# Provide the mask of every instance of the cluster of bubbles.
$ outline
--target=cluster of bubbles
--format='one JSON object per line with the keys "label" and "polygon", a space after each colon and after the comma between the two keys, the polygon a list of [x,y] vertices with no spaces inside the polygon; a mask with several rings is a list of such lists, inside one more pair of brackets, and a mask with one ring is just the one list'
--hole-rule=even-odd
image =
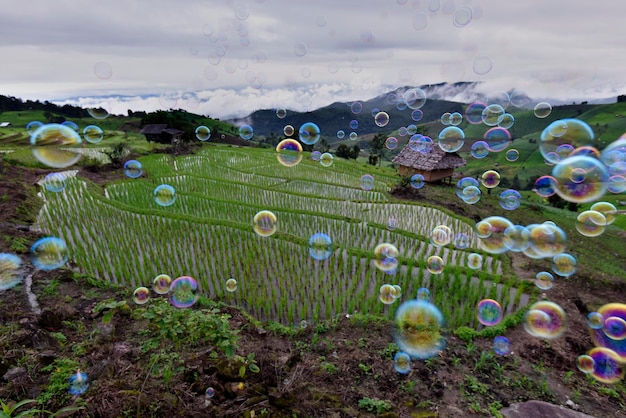
{"label": "cluster of bubbles", "polygon": [[383,284],[379,289],[379,299],[382,303],[387,305],[392,304],[398,299],[402,296],[402,290],[399,285]]}
{"label": "cluster of bubbles", "polygon": [[374,262],[376,267],[381,271],[388,274],[395,274],[397,270],[398,264],[397,258],[399,253],[397,247],[392,244],[388,243],[383,243],[376,246],[374,250]]}
{"label": "cluster of bubbles", "polygon": [[[194,305],[198,298],[199,287],[197,282],[192,276],[182,276],[173,280],[168,274],[159,274],[153,279],[152,286],[152,291],[158,295],[168,295],[169,302],[172,306],[183,309],[188,308]],[[135,289],[133,293],[133,300],[136,304],[141,305],[148,303],[151,297],[151,292],[149,288],[145,286],[140,286]]]}

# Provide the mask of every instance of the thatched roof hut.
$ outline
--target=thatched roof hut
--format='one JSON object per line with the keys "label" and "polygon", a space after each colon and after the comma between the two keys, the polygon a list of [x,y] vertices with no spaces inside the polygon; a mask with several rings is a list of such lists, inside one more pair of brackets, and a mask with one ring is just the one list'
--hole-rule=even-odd
{"label": "thatched roof hut", "polygon": [[414,174],[422,174],[426,182],[434,182],[453,175],[455,168],[466,166],[466,161],[455,152],[451,153],[443,151],[437,144],[433,144],[432,148],[428,154],[413,150],[409,145],[405,146],[403,150],[391,161],[397,166],[399,175],[404,176],[411,176]]}
{"label": "thatched roof hut", "polygon": [[180,130],[171,128],[167,128],[167,124],[148,124],[143,127],[140,133],[145,135],[147,140],[150,142],[157,142],[166,144],[171,143],[176,143],[181,137],[184,132]]}

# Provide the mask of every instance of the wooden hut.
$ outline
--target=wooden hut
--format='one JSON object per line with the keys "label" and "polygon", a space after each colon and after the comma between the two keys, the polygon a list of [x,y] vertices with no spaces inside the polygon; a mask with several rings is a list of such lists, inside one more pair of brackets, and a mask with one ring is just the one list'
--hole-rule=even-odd
{"label": "wooden hut", "polygon": [[156,142],[166,144],[174,144],[178,142],[184,132],[180,130],[171,128],[167,128],[167,124],[148,124],[143,127],[140,133],[145,135],[147,142]]}
{"label": "wooden hut", "polygon": [[460,156],[456,152],[450,153],[443,151],[437,144],[433,144],[432,149],[427,153],[412,150],[409,145],[405,146],[402,150],[392,161],[397,167],[399,176],[411,176],[415,174],[419,174],[423,175],[426,182],[434,182],[446,178],[452,177],[455,169],[466,165],[466,161]]}

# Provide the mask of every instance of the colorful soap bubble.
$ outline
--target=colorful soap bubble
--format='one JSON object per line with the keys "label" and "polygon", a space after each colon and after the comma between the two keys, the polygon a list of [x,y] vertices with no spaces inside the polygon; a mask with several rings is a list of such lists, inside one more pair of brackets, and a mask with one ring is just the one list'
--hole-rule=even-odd
{"label": "colorful soap bubble", "polygon": [[580,213],[577,216],[575,225],[578,232],[582,235],[588,237],[595,237],[604,233],[606,224],[607,224],[606,217],[600,212],[592,210],[588,210]]}
{"label": "colorful soap bubble", "polygon": [[475,204],[479,202],[481,196],[481,192],[479,188],[475,186],[469,186],[465,188],[464,188],[462,192],[462,197],[461,197],[464,202],[468,204]]}
{"label": "colorful soap bubble", "polygon": [[427,95],[425,91],[419,88],[411,88],[404,92],[402,98],[403,102],[407,105],[407,107],[413,110],[421,109],[425,104],[427,100]]}
{"label": "colorful soap bubble", "polygon": [[351,132],[349,135],[349,139],[350,141],[354,141],[358,138],[358,134],[355,132]]}
{"label": "colorful soap bubble", "polygon": [[333,155],[327,152],[325,153],[323,153],[320,157],[320,164],[325,167],[329,167],[333,165],[334,159]]}
{"label": "colorful soap bubble", "polygon": [[123,167],[124,173],[127,177],[132,178],[137,178],[141,176],[143,174],[143,170],[142,165],[139,161],[135,160],[129,160],[127,161],[126,161]]}
{"label": "colorful soap bubble", "polygon": [[565,332],[566,328],[567,318],[565,312],[560,306],[553,302],[547,301],[540,301],[532,305],[526,314],[524,322],[524,329],[532,336],[541,338],[550,339],[558,338]]}
{"label": "colorful soap bubble", "polygon": [[477,224],[477,231],[481,231],[479,237],[481,238],[479,242],[479,248],[493,254],[499,254],[508,251],[508,249],[504,243],[505,239],[504,233],[509,227],[514,226],[512,222],[506,218],[497,216],[493,216],[484,219]]}
{"label": "colorful soap bubble", "polygon": [[391,304],[395,302],[396,298],[394,295],[394,289],[392,285],[390,284],[383,284],[379,289],[379,299],[383,304],[387,304],[387,305]]}
{"label": "colorful soap bubble", "polygon": [[426,267],[428,271],[432,274],[439,274],[443,272],[444,268],[444,262],[442,258],[438,256],[434,255],[428,258],[426,262]]}
{"label": "colorful soap bubble", "polygon": [[512,162],[517,161],[519,158],[519,151],[516,149],[510,149],[508,150],[507,151],[505,157],[507,161]]}
{"label": "colorful soap bubble", "polygon": [[362,112],[363,108],[363,106],[361,102],[357,101],[355,102],[354,102],[350,105],[350,109],[353,114],[359,114]]}
{"label": "colorful soap bubble", "polygon": [[303,157],[301,153],[291,152],[284,152],[280,153],[277,153],[276,156],[277,161],[282,165],[286,167],[293,167],[297,165],[302,161]]}
{"label": "colorful soap bubble", "polygon": [[587,325],[592,329],[600,329],[602,328],[604,323],[604,319],[603,315],[598,312],[590,312],[587,316]]}
{"label": "colorful soap bubble", "polygon": [[71,128],[60,124],[46,124],[41,126],[31,134],[30,139],[31,150],[33,155],[38,161],[47,166],[55,168],[66,168],[78,162],[82,156],[75,149],[83,145],[82,140],[78,133]]}
{"label": "colorful soap bubble", "polygon": [[449,122],[451,126],[457,126],[461,124],[463,120],[463,117],[461,113],[457,112],[453,112],[450,116]]}
{"label": "colorful soap bubble", "polygon": [[577,359],[577,365],[578,369],[584,373],[592,373],[594,369],[595,365],[595,361],[594,361],[593,357],[592,357],[588,355],[580,355]]}
{"label": "colorful soap bubble", "polygon": [[232,293],[236,291],[238,287],[238,283],[236,279],[232,278],[228,278],[230,279],[226,280],[225,287],[228,292]]}
{"label": "colorful soap bubble", "polygon": [[488,126],[496,126],[500,117],[504,115],[505,111],[504,107],[498,104],[490,104],[484,108],[481,115],[481,119],[484,124]]}
{"label": "colorful soap bubble", "polygon": [[193,277],[187,276],[181,276],[171,282],[169,296],[169,301],[174,307],[181,308],[188,308],[194,305],[198,298],[198,293],[199,287],[197,282]]}
{"label": "colorful soap bubble", "polygon": [[527,249],[531,244],[530,236],[530,232],[527,227],[520,225],[513,225],[506,228],[503,234],[503,243],[505,247],[511,251],[516,252],[521,252]]}
{"label": "colorful soap bubble", "polygon": [[331,255],[332,251],[332,240],[327,234],[323,233],[314,233],[310,238],[308,242],[309,251],[309,255],[314,259],[319,261],[327,259]]}
{"label": "colorful soap bubble", "polygon": [[443,129],[439,134],[437,143],[442,150],[446,152],[455,152],[461,149],[464,144],[465,140],[465,134],[462,129],[455,126],[450,126]]}
{"label": "colorful soap bubble", "polygon": [[65,121],[61,123],[61,125],[69,127],[78,133],[79,129],[78,125],[74,122],[70,121]]}
{"label": "colorful soap bubble", "polygon": [[65,189],[66,185],[66,176],[61,173],[50,173],[46,175],[42,182],[43,186],[49,191],[55,193],[61,192]]}
{"label": "colorful soap bubble", "polygon": [[313,161],[319,161],[321,157],[322,153],[320,151],[316,150],[311,153],[311,157]]}
{"label": "colorful soap bubble", "polygon": [[538,178],[535,182],[535,188],[533,189],[536,193],[538,195],[545,198],[549,197],[555,194],[557,186],[557,181],[554,177],[550,176],[543,176]]}
{"label": "colorful soap bubble", "polygon": [[398,222],[397,219],[392,217],[393,218],[389,218],[387,222],[387,229],[391,231],[395,230],[398,226]]}
{"label": "colorful soap bubble", "polygon": [[499,198],[499,202],[501,207],[506,210],[513,210],[518,209],[521,204],[521,200],[522,196],[518,191],[511,189],[507,189],[500,194]]}
{"label": "colorful soap bubble", "polygon": [[457,182],[455,191],[458,197],[462,199],[463,199],[464,195],[463,193],[464,189],[470,186],[474,186],[477,187],[479,186],[479,182],[475,179],[471,177],[464,177]]}
{"label": "colorful soap bubble", "polygon": [[351,120],[349,124],[350,129],[352,129],[353,130],[358,128],[359,124],[357,120]]}
{"label": "colorful soap bubble", "polygon": [[398,129],[398,135],[402,137],[407,135],[408,133],[406,127],[403,126]]}
{"label": "colorful soap bubble", "polygon": [[208,387],[205,392],[205,397],[208,399],[210,399],[214,397],[215,395],[215,389],[212,387]]}
{"label": "colorful soap bubble", "polygon": [[626,371],[626,367],[621,357],[614,351],[608,348],[602,347],[595,347],[588,352],[588,355],[594,360],[594,367],[590,375],[600,382],[609,384],[616,383],[623,379]]}
{"label": "colorful soap bubble", "polygon": [[286,137],[291,137],[293,134],[294,136],[295,131],[294,127],[291,125],[287,125],[283,128],[283,132]]}
{"label": "colorful soap bubble", "polygon": [[154,199],[157,204],[164,207],[170,206],[175,203],[176,199],[176,193],[175,189],[171,186],[166,184],[161,184],[154,189],[153,194]]}
{"label": "colorful soap bubble", "polygon": [[477,306],[476,314],[478,321],[482,324],[486,326],[492,326],[496,325],[501,322],[503,313],[501,305],[496,301],[492,299],[484,299],[479,302]]}
{"label": "colorful soap bubble", "polygon": [[495,353],[502,356],[506,355],[510,353],[510,344],[509,339],[503,336],[498,336],[494,338],[493,344],[493,348]]}
{"label": "colorful soap bubble", "polygon": [[626,176],[622,175],[611,175],[607,181],[607,189],[610,193],[617,194],[621,194],[626,192]]}
{"label": "colorful soap bubble", "polygon": [[470,238],[468,234],[464,233],[459,233],[455,235],[454,240],[454,244],[455,248],[460,249],[465,249],[469,247],[470,243]]}
{"label": "colorful soap bubble", "polygon": [[392,285],[393,288],[392,293],[393,297],[397,299],[401,297],[402,295],[402,290],[401,286],[397,285]]}
{"label": "colorful soap bubble", "polygon": [[208,141],[211,135],[211,130],[207,126],[201,125],[203,126],[198,126],[195,130],[195,135],[197,139],[201,141]]}
{"label": "colorful soap bubble", "polygon": [[253,221],[253,229],[255,233],[262,237],[268,237],[274,234],[277,230],[277,219],[276,215],[272,211],[264,210],[259,212],[254,216]]}
{"label": "colorful soap bubble", "polygon": [[411,176],[410,180],[410,184],[413,189],[421,189],[425,184],[425,180],[423,175],[419,174],[415,174]]}
{"label": "colorful soap bubble", "polygon": [[166,294],[169,292],[172,280],[170,276],[166,274],[158,274],[153,280],[153,285],[152,287],[154,292],[161,295]]}
{"label": "colorful soap bubble", "polygon": [[100,108],[91,108],[87,109],[88,114],[93,118],[96,119],[101,120],[105,119],[109,116],[109,112],[104,108],[102,107],[98,107]]}
{"label": "colorful soap bubble", "polygon": [[602,328],[606,336],[613,340],[618,341],[624,340],[626,337],[626,320],[618,316],[609,316],[604,319],[603,328]]}
{"label": "colorful soap bubble", "polygon": [[89,380],[86,374],[79,370],[68,379],[68,391],[72,396],[80,395],[86,392],[89,386]]}
{"label": "colorful soap bubble", "polygon": [[548,290],[552,288],[553,286],[554,278],[552,274],[546,271],[542,271],[542,272],[537,273],[535,277],[535,283],[536,287],[542,290]]}
{"label": "colorful soap bubble", "polygon": [[626,339],[616,340],[607,336],[604,330],[605,329],[604,324],[607,318],[613,317],[620,318],[626,322],[626,304],[620,303],[610,303],[598,308],[597,313],[604,319],[600,327],[595,329],[591,329],[592,340],[596,346],[608,348],[617,353],[623,363],[626,363]]}
{"label": "colorful soap bubble", "polygon": [[452,231],[448,226],[444,225],[440,225],[432,229],[431,235],[431,241],[430,239],[431,244],[435,246],[440,247],[448,245],[452,241],[453,235]]}
{"label": "colorful soap bubble", "polygon": [[388,243],[383,243],[376,246],[374,250],[374,262],[376,267],[380,270],[386,273],[391,274],[395,273],[398,265],[397,257],[399,253],[397,247],[392,244]]}
{"label": "colorful soap bubble", "polygon": [[500,175],[497,171],[493,170],[487,170],[481,175],[480,180],[481,183],[484,187],[489,188],[494,188],[499,185],[501,179]]}
{"label": "colorful soap bubble", "polygon": [[484,141],[476,141],[476,142],[472,144],[470,152],[472,156],[473,157],[477,159],[481,159],[486,157],[489,153],[489,149],[487,143]]}
{"label": "colorful soap bubble", "polygon": [[423,117],[423,111],[419,109],[415,109],[417,110],[413,110],[411,114],[411,119],[416,122],[420,121]]}
{"label": "colorful soap bubble", "polygon": [[608,202],[595,202],[590,208],[590,210],[602,213],[604,216],[606,225],[610,225],[615,221],[617,212],[617,208],[612,203]]}
{"label": "colorful soap bubble", "polygon": [[558,275],[562,277],[569,277],[576,272],[576,268],[577,262],[575,257],[570,254],[565,253],[561,253],[554,256],[552,260],[552,270]]}
{"label": "colorful soap bubble", "polygon": [[476,253],[472,253],[468,255],[467,260],[467,266],[473,270],[477,270],[481,268],[482,266],[483,259],[482,255]]}
{"label": "colorful soap bubble", "polygon": [[500,152],[507,148],[511,140],[511,136],[510,132],[506,129],[501,127],[494,127],[485,132],[483,138],[487,145],[489,151],[494,152]]}
{"label": "colorful soap bubble", "polygon": [[426,301],[430,301],[431,295],[429,289],[422,287],[417,290],[416,298],[417,300]]}
{"label": "colorful soap bubble", "polygon": [[481,124],[483,120],[482,121],[482,116],[484,109],[488,106],[484,103],[480,102],[475,102],[470,104],[466,107],[465,114],[465,118],[467,122],[474,125]]}
{"label": "colorful soap bubble", "polygon": [[150,297],[150,290],[146,287],[141,286],[135,289],[133,293],[133,300],[136,304],[141,305],[145,304],[149,301]]}
{"label": "colorful soap bubble", "polygon": [[103,138],[103,130],[99,127],[95,125],[87,125],[83,130],[83,137],[87,142],[92,143],[100,143]]}
{"label": "colorful soap bubble", "polygon": [[394,368],[398,373],[403,374],[407,374],[411,371],[411,366],[410,355],[400,351],[395,354],[394,359]]}
{"label": "colorful soap bubble", "polygon": [[336,135],[338,139],[343,139],[345,136],[345,132],[342,130],[338,130]]}
{"label": "colorful soap bubble", "polygon": [[450,120],[451,114],[450,112],[446,112],[441,115],[440,120],[441,124],[445,126],[449,126],[450,124]]}
{"label": "colorful soap bubble", "polygon": [[29,135],[31,135],[41,127],[44,125],[42,122],[38,121],[30,121],[26,126],[26,130]]}
{"label": "colorful soap bubble", "polygon": [[415,124],[411,124],[406,127],[407,130],[407,134],[413,136],[411,135],[415,135],[417,132],[417,127]]}
{"label": "colorful soap bubble", "polygon": [[[557,181],[556,193],[560,198],[569,202],[581,203],[592,202],[598,200],[606,193],[608,184],[609,174],[605,165],[599,160],[592,157],[577,156],[573,157],[569,157],[557,163],[552,169],[552,175]],[[572,181],[572,172],[582,170],[585,174],[582,180],[577,178],[576,181]]]}
{"label": "colorful soap bubble", "polygon": [[431,138],[420,134],[414,134],[409,140],[409,146],[411,150],[425,154],[430,153],[433,146],[433,142]]}
{"label": "colorful soap bubble", "polygon": [[22,281],[22,277],[17,273],[22,264],[22,261],[20,257],[14,254],[8,253],[0,253],[0,291],[9,289],[17,285]]}
{"label": "colorful soap bubble", "polygon": [[553,122],[544,129],[540,136],[540,144],[539,148],[541,153],[546,160],[552,163],[558,163],[559,161],[549,154],[556,151],[558,147],[565,144],[576,148],[584,146],[594,146],[594,135],[590,126],[586,123],[577,119],[562,119]]}
{"label": "colorful soap bubble", "polygon": [[247,125],[244,125],[240,126],[238,131],[241,138],[245,140],[250,140],[252,139],[254,135],[254,131],[252,127],[252,126],[245,124]]}
{"label": "colorful soap bubble", "polygon": [[303,151],[302,145],[297,141],[293,139],[287,139],[280,141],[276,147],[276,152],[297,152],[299,153]]}
{"label": "colorful soap bubble", "polygon": [[396,325],[395,340],[400,350],[406,353],[413,359],[426,359],[434,356],[438,354],[445,348],[446,342],[442,333],[444,325],[444,319],[442,314],[436,306],[425,300],[409,300],[401,304],[396,311],[395,318]]}
{"label": "colorful soap bubble", "polygon": [[388,124],[390,119],[388,113],[384,112],[379,112],[375,115],[374,119],[375,123],[378,127],[384,127]]}
{"label": "colorful soap bubble", "polygon": [[398,140],[394,137],[390,137],[386,139],[385,144],[386,148],[390,150],[393,150],[397,148],[398,144]]}
{"label": "colorful soap bubble", "polygon": [[565,231],[552,222],[548,221],[541,224],[533,224],[526,226],[530,232],[530,238],[531,244],[524,252],[525,255],[531,258],[537,259],[542,258],[552,257],[565,251],[565,246],[567,239]]}
{"label": "colorful soap bubble", "polygon": [[511,128],[514,124],[515,120],[514,116],[508,113],[506,113],[499,117],[497,125],[501,128],[507,130]]}
{"label": "colorful soap bubble", "polygon": [[30,255],[31,261],[36,268],[43,270],[53,270],[62,267],[67,261],[69,257],[69,251],[66,244],[62,239],[54,237],[47,237],[37,240],[32,246],[30,250]]}
{"label": "colorful soap bubble", "polygon": [[366,174],[361,177],[360,182],[360,188],[366,191],[370,191],[374,189],[375,185],[375,180],[373,176],[368,174]]}
{"label": "colorful soap bubble", "polygon": [[550,114],[552,110],[552,106],[547,102],[540,102],[535,105],[534,110],[534,115],[538,118],[545,118],[550,115]]}

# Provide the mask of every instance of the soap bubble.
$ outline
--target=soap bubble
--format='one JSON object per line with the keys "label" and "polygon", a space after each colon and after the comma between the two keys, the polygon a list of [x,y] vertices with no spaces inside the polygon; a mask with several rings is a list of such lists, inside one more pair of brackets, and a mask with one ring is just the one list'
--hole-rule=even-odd
{"label": "soap bubble", "polygon": [[459,128],[455,126],[450,126],[443,129],[440,133],[438,137],[438,144],[441,149],[446,152],[455,152],[461,149],[464,144],[465,137],[465,133]]}
{"label": "soap bubble", "polygon": [[618,341],[624,340],[626,337],[626,320],[625,320],[618,316],[610,316],[604,319],[603,330],[606,336],[613,340]]}
{"label": "soap bubble", "polygon": [[318,142],[321,136],[320,129],[318,125],[312,122],[309,122],[302,124],[299,130],[299,138],[301,142],[308,145],[312,145]]}
{"label": "soap bubble", "polygon": [[376,246],[374,250],[374,262],[376,267],[383,272],[390,274],[395,273],[398,265],[397,257],[399,253],[397,247],[392,244],[388,243],[383,243]]}
{"label": "soap bubble", "polygon": [[[608,318],[619,318],[626,321],[626,304],[620,303],[609,303],[599,308],[597,312],[603,319],[600,327],[591,330],[591,336],[594,344],[599,347],[604,347],[613,350],[620,358],[622,363],[626,363],[626,339],[614,339],[606,333],[605,323]],[[618,338],[620,333],[619,328],[616,328]],[[609,330],[609,334],[615,333],[615,330]],[[612,319],[612,323],[617,320]]]}
{"label": "soap bubble", "polygon": [[518,160],[519,156],[519,151],[516,149],[511,149],[506,151],[506,160],[510,162],[513,162]]}
{"label": "soap bubble", "polygon": [[481,176],[480,180],[482,185],[487,188],[494,188],[499,185],[501,179],[500,175],[497,171],[493,170],[486,170]]}
{"label": "soap bubble", "polygon": [[250,140],[252,139],[254,135],[254,131],[252,127],[252,126],[246,124],[239,127],[239,135],[242,139],[246,140]]}
{"label": "soap bubble", "polygon": [[578,369],[584,373],[589,373],[593,372],[595,365],[595,363],[594,358],[588,355],[580,355],[577,359],[577,365]]}
{"label": "soap bubble", "polygon": [[587,316],[587,325],[592,329],[600,329],[602,328],[604,323],[604,319],[603,315],[598,312],[590,312]]}
{"label": "soap bubble", "polygon": [[552,270],[558,275],[564,277],[569,277],[576,272],[576,267],[577,263],[576,258],[569,254],[565,253],[561,253],[554,256],[552,262]]}
{"label": "soap bubble", "polygon": [[89,380],[86,374],[79,370],[68,379],[68,392],[72,395],[80,395],[86,392],[89,386]]}
{"label": "soap bubble", "polygon": [[333,165],[334,158],[333,155],[327,152],[325,153],[323,153],[320,157],[320,164],[325,167],[329,167]]}
{"label": "soap bubble", "polygon": [[127,177],[132,178],[136,178],[140,177],[143,173],[142,165],[139,161],[135,160],[130,160],[126,161],[123,167],[124,173]]}
{"label": "soap bubble", "polygon": [[390,137],[386,139],[385,144],[386,148],[390,150],[393,150],[397,148],[398,144],[398,140],[394,137]]}
{"label": "soap bubble", "polygon": [[510,343],[508,339],[506,337],[502,336],[498,336],[494,338],[493,344],[494,352],[499,355],[503,356],[509,354],[510,352]]}
{"label": "soap bubble", "polygon": [[38,161],[47,166],[54,168],[66,168],[78,162],[82,155],[76,151],[76,148],[83,145],[82,140],[78,133],[71,128],[67,126],[59,124],[46,124],[41,126],[31,134],[30,140],[31,150],[33,155]]}
{"label": "soap bubble", "polygon": [[421,189],[424,185],[425,184],[424,180],[425,180],[423,175],[419,174],[415,174],[411,176],[410,180],[410,184],[412,188],[417,189]]}
{"label": "soap bubble", "polygon": [[435,356],[445,348],[446,341],[442,334],[444,325],[444,319],[442,314],[437,307],[429,302],[422,300],[411,300],[403,303],[397,308],[395,316],[396,327],[395,339],[399,349],[406,353],[413,359],[426,359]]}
{"label": "soap bubble", "polygon": [[22,280],[22,276],[18,272],[22,264],[22,261],[20,257],[14,254],[8,253],[0,253],[0,291],[9,289],[19,284]]}
{"label": "soap bubble", "polygon": [[589,237],[595,237],[604,233],[607,222],[606,218],[603,213],[593,210],[589,210],[579,213],[577,216],[575,225],[577,230],[581,235]]}
{"label": "soap bubble", "polygon": [[60,192],[64,190],[66,186],[66,176],[61,173],[50,173],[44,177],[42,184],[48,191],[56,193]]}
{"label": "soap bubble", "polygon": [[499,197],[500,205],[503,209],[508,210],[514,210],[518,208],[521,204],[521,195],[518,191],[511,189],[507,189],[501,193]]}
{"label": "soap bubble", "polygon": [[103,138],[103,130],[99,127],[95,125],[88,125],[83,130],[83,137],[87,142],[92,143],[100,143]]}
{"label": "soap bubble", "polygon": [[67,261],[69,257],[69,251],[66,244],[62,239],[54,237],[48,237],[37,240],[31,247],[30,252],[31,261],[36,268],[43,270],[53,270],[62,267]]}
{"label": "soap bubble", "polygon": [[211,134],[211,130],[207,126],[201,125],[203,126],[198,126],[195,130],[195,135],[198,140],[202,141],[206,141],[210,138]]}
{"label": "soap bubble", "polygon": [[444,268],[444,262],[442,258],[438,256],[434,255],[428,258],[426,262],[426,267],[429,272],[433,274],[439,274],[443,272]]}
{"label": "soap bubble", "polygon": [[472,269],[475,270],[480,269],[482,266],[483,258],[480,254],[474,253],[472,253],[468,255],[467,262],[467,266]]}
{"label": "soap bubble", "polygon": [[492,326],[496,325],[501,322],[502,318],[502,308],[498,302],[492,299],[484,299],[478,303],[476,313],[478,321],[482,324],[486,326]]}
{"label": "soap bubble", "polygon": [[472,144],[470,154],[471,152],[472,157],[479,159],[485,158],[489,153],[489,149],[487,143],[484,141],[476,141],[476,142]]}
{"label": "soap bubble", "polygon": [[284,129],[283,127],[283,132],[286,137],[291,137],[295,132],[295,130],[293,126],[291,125],[285,125]]}
{"label": "soap bubble", "polygon": [[231,293],[235,292],[237,290],[238,286],[237,280],[233,278],[230,278],[226,281],[225,286],[226,290]]}
{"label": "soap bubble", "polygon": [[418,289],[416,297],[417,300],[428,301],[430,301],[431,295],[429,289],[423,287]]}
{"label": "soap bubble", "polygon": [[181,276],[171,282],[169,296],[170,303],[177,308],[188,308],[194,305],[198,298],[198,291],[199,287],[197,282],[193,277],[187,276]]}
{"label": "soap bubble", "polygon": [[366,174],[361,177],[360,182],[360,188],[366,191],[370,191],[374,189],[375,185],[375,180],[373,176],[368,174]]}
{"label": "soap bubble", "polygon": [[544,129],[540,137],[540,144],[539,148],[541,153],[546,160],[552,163],[558,163],[557,159],[548,155],[562,145],[569,145],[575,148],[585,146],[594,145],[594,135],[590,126],[586,123],[577,119],[562,119],[553,122]]}
{"label": "soap bubble", "polygon": [[534,110],[534,115],[538,118],[545,118],[550,115],[551,111],[552,111],[552,107],[549,103],[545,102],[540,102],[535,105]]}
{"label": "soap bubble", "polygon": [[623,361],[617,353],[609,348],[601,347],[595,347],[588,352],[588,355],[594,360],[594,367],[590,375],[600,382],[609,384],[616,383],[623,379],[626,371]]}
{"label": "soap bubble", "polygon": [[403,374],[408,374],[411,369],[411,364],[409,355],[403,352],[397,352],[394,357],[394,368],[398,373]]}
{"label": "soap bubble", "polygon": [[379,112],[374,116],[375,124],[379,127],[384,127],[388,124],[390,119],[388,113],[384,112]]}
{"label": "soap bubble", "polygon": [[[565,159],[557,163],[552,170],[552,175],[557,181],[556,193],[563,199],[570,202],[583,203],[595,201],[599,199],[606,193],[609,175],[606,166],[600,161],[592,157],[580,156],[573,156]],[[585,174],[583,180],[572,181],[572,172],[575,170],[582,170]]]}
{"label": "soap bubble", "polygon": [[483,139],[487,144],[489,151],[494,152],[498,152],[502,151],[507,148],[511,140],[511,135],[509,131],[501,127],[494,127],[485,132]]}
{"label": "soap bubble", "polygon": [[160,274],[154,278],[153,283],[153,289],[155,293],[163,295],[169,292],[172,280],[170,276],[166,274]]}
{"label": "soap bubble", "polygon": [[133,301],[137,304],[142,305],[148,302],[150,298],[150,292],[148,288],[143,286],[141,287],[136,288],[133,294]]}
{"label": "soap bubble", "polygon": [[253,221],[253,229],[259,236],[264,237],[268,237],[274,234],[277,230],[277,218],[275,214],[270,211],[264,210],[259,212],[254,216]]}
{"label": "soap bubble", "polygon": [[314,259],[319,261],[327,259],[332,253],[332,240],[327,234],[323,233],[314,233],[310,238],[308,242],[309,250],[309,255]]}
{"label": "soap bubble", "polygon": [[547,301],[540,301],[532,305],[526,314],[524,324],[525,330],[532,336],[541,338],[550,339],[558,338],[565,332],[567,319],[565,312],[560,306],[553,302]]}
{"label": "soap bubble", "polygon": [[538,178],[535,182],[535,187],[534,191],[540,196],[546,198],[551,196],[556,193],[557,181],[554,177],[550,176],[543,176]]}
{"label": "soap bubble", "polygon": [[552,274],[546,271],[542,271],[542,272],[537,273],[535,277],[535,283],[537,287],[538,288],[542,290],[548,290],[552,288],[553,284],[554,278]]}
{"label": "soap bubble", "polygon": [[153,194],[154,199],[157,204],[164,207],[170,206],[175,203],[176,199],[176,194],[175,190],[172,186],[165,184],[161,184],[154,189]]}

